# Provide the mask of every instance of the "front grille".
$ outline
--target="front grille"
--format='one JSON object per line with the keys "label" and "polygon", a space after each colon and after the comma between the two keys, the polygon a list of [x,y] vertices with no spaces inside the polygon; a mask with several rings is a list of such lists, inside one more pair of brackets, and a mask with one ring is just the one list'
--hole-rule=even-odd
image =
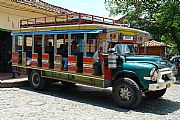
{"label": "front grille", "polygon": [[169,81],[170,80],[168,76],[167,75],[163,75],[162,78],[164,81]]}
{"label": "front grille", "polygon": [[159,78],[159,79],[163,79],[164,81],[168,81],[172,79],[170,78],[172,73],[171,69],[166,67],[167,68],[159,69],[159,74],[158,72]]}
{"label": "front grille", "polygon": [[159,67],[159,69],[167,68],[167,66],[165,65],[161,65],[157,67]]}

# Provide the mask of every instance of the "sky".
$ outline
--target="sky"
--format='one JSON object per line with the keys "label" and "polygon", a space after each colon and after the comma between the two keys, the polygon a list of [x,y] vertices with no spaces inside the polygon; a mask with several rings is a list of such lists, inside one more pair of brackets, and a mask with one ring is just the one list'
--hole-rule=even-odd
{"label": "sky", "polygon": [[[106,0],[42,0],[44,1],[51,4],[62,7],[68,9],[72,11],[84,13],[89,14],[96,15],[104,17],[109,17],[109,12],[106,10],[104,2]],[[109,18],[118,19],[122,16],[117,16],[113,17],[113,16]]]}

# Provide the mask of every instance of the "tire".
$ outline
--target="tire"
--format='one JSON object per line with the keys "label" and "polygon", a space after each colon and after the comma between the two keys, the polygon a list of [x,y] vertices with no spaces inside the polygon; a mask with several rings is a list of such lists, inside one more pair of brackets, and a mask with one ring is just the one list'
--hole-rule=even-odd
{"label": "tire", "polygon": [[35,70],[31,71],[31,72],[28,78],[30,83],[31,87],[36,90],[42,90],[47,89],[47,83],[48,83],[46,79],[42,78],[41,77],[39,72]]}
{"label": "tire", "polygon": [[114,83],[112,93],[114,101],[120,106],[124,108],[132,109],[136,108],[139,104],[141,100],[142,96],[142,93],[139,87],[136,82],[129,78],[120,78],[119,80]]}
{"label": "tire", "polygon": [[149,99],[157,99],[164,95],[166,92],[166,88],[161,90],[155,91],[150,91],[145,93],[146,97]]}
{"label": "tire", "polygon": [[76,83],[73,83],[65,81],[61,81],[61,82],[64,87],[74,87]]}

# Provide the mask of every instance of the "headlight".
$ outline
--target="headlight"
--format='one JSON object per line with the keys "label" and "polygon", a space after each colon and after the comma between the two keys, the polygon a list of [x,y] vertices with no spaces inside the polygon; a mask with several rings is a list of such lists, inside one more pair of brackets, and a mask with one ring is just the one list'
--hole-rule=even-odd
{"label": "headlight", "polygon": [[158,70],[157,70],[154,68],[153,68],[150,73],[151,79],[152,81],[156,81],[157,79],[158,74]]}
{"label": "headlight", "polygon": [[157,77],[158,75],[158,71],[154,71],[153,77]]}
{"label": "headlight", "polygon": [[155,68],[151,68],[153,69],[150,71],[150,76],[154,76],[153,75],[156,69]]}
{"label": "headlight", "polygon": [[177,75],[178,71],[176,67],[177,66],[173,64],[172,68],[171,66],[172,73],[174,76]]}
{"label": "headlight", "polygon": [[173,64],[171,68],[172,72],[174,70],[177,70],[175,65]]}

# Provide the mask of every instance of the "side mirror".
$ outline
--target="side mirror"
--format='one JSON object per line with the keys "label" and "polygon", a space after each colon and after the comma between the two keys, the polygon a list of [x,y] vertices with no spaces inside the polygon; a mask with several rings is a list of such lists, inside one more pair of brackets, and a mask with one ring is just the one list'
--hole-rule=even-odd
{"label": "side mirror", "polygon": [[125,62],[125,57],[123,56],[118,56],[117,65],[118,67],[122,67],[124,62]]}
{"label": "side mirror", "polygon": [[126,61],[124,56],[120,56],[120,60],[124,63]]}

